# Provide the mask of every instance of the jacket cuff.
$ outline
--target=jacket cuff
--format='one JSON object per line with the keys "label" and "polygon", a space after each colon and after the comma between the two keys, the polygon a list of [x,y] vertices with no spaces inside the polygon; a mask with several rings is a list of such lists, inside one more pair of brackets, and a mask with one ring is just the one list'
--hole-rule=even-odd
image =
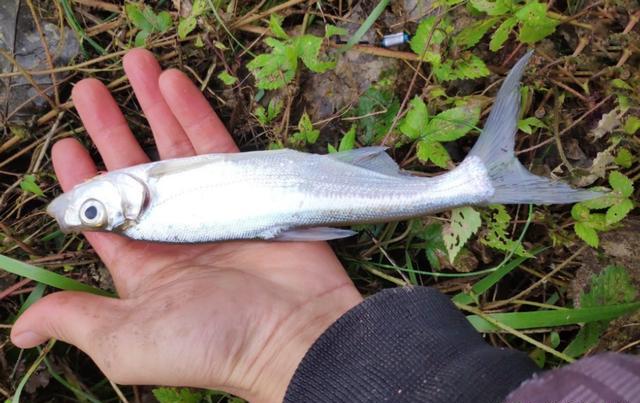
{"label": "jacket cuff", "polygon": [[448,298],[433,288],[409,287],[384,290],[365,300],[342,316],[320,336],[304,357],[290,382],[284,402],[338,402],[419,401],[442,402],[493,402],[502,401],[509,393],[538,370],[531,360],[523,353],[489,346]]}

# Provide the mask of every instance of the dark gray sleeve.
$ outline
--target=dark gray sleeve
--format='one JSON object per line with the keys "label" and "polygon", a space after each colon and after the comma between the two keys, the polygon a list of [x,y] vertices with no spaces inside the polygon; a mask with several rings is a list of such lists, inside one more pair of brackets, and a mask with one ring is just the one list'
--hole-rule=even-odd
{"label": "dark gray sleeve", "polygon": [[536,403],[559,402],[565,403],[586,402],[600,402],[633,403],[640,402],[640,358],[629,355],[610,353],[607,353],[585,358],[565,367],[547,372],[540,376],[536,376],[526,381],[506,398],[507,403]]}
{"label": "dark gray sleeve", "polygon": [[445,295],[432,288],[413,287],[390,289],[377,293],[349,311],[325,331],[305,355],[288,387],[284,402],[500,402],[538,369],[524,353],[511,350],[494,348],[487,344]]}

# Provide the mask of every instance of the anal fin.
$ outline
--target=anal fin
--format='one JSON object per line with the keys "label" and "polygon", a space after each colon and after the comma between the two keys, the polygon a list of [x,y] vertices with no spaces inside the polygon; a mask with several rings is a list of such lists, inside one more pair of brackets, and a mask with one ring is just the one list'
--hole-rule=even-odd
{"label": "anal fin", "polygon": [[279,241],[322,241],[331,240],[349,237],[358,233],[352,230],[326,227],[313,227],[311,228],[299,228],[287,230],[279,234],[270,240]]}

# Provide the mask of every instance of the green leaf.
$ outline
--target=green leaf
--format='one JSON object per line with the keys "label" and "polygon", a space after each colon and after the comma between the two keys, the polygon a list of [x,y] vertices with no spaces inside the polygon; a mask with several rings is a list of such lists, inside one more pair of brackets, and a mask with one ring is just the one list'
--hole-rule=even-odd
{"label": "green leaf", "polygon": [[519,41],[525,44],[532,44],[539,41],[544,38],[553,33],[557,24],[553,22],[546,25],[538,25],[530,24],[526,23],[521,26],[518,37]]}
{"label": "green leaf", "polygon": [[624,81],[620,79],[613,79],[611,82],[613,86],[613,87],[623,89],[629,90],[633,90],[633,88],[628,84]]}
{"label": "green leaf", "polygon": [[577,221],[588,221],[590,216],[590,208],[584,203],[586,202],[581,202],[573,205],[571,212],[572,218]]}
{"label": "green leaf", "polygon": [[37,282],[51,286],[62,290],[86,292],[98,295],[107,296],[114,296],[107,292],[84,284],[51,271],[34,266],[8,257],[0,254],[0,268],[10,273],[33,280]]}
{"label": "green leaf", "polygon": [[583,291],[580,296],[580,306],[584,308],[598,307],[598,306],[628,303],[634,302],[638,293],[632,282],[630,275],[624,267],[616,266],[608,266],[602,272],[591,279],[591,284],[587,292]]}
{"label": "green leaf", "polygon": [[[607,208],[617,203],[621,200],[621,197],[613,192],[609,192],[603,196],[593,199],[581,202],[573,206],[576,208],[575,206],[581,206],[587,209],[597,210]],[[588,220],[589,213],[587,211],[586,219],[576,219],[580,221]],[[600,188],[595,188],[591,190],[601,190]],[[602,188],[603,192],[606,188]]]}
{"label": "green leaf", "polygon": [[152,389],[153,396],[157,399],[159,403],[199,403],[203,401],[206,392],[197,391],[186,388],[180,388],[163,387],[159,388]]}
{"label": "green leaf", "polygon": [[298,57],[297,50],[289,44],[286,44],[274,38],[266,38],[265,43],[274,49],[268,54],[262,54],[257,56],[247,64],[247,68],[253,73],[256,79],[256,87],[263,89],[275,89],[280,88],[293,80],[297,67],[297,61]]}
{"label": "green leaf", "polygon": [[610,207],[606,213],[606,224],[611,225],[619,222],[625,218],[628,214],[634,207],[634,203],[628,198],[623,200],[619,203]]}
{"label": "green leaf", "polygon": [[428,138],[433,141],[441,142],[446,141],[452,141],[461,138],[477,125],[480,117],[480,107],[476,105],[466,105],[464,106],[456,107],[442,112],[432,118],[429,122],[424,132],[423,137]]}
{"label": "green leaf", "polygon": [[44,193],[36,182],[36,177],[33,175],[25,175],[23,179],[20,183],[20,188],[25,191],[31,193],[35,194],[37,196],[43,197]]}
{"label": "green leaf", "polygon": [[180,20],[177,31],[179,39],[185,39],[188,35],[190,33],[194,30],[197,24],[197,20],[193,15],[188,17]]}
{"label": "green leaf", "polygon": [[[426,51],[423,59],[433,64],[439,64],[440,62],[439,45],[446,39],[446,34],[441,26],[436,27],[437,20],[435,16],[430,16],[421,21],[414,35],[410,41],[410,46],[414,53],[421,55]],[[440,25],[444,24],[441,20]]]}
{"label": "green leaf", "polygon": [[527,44],[532,44],[544,38],[554,32],[559,22],[546,16],[547,5],[543,3],[532,2],[527,4],[515,13],[516,18],[522,23],[518,37],[521,42]]}
{"label": "green leaf", "polygon": [[302,140],[308,144],[314,144],[317,140],[320,134],[319,130],[313,128],[313,124],[308,114],[304,112],[298,124],[298,128],[299,132],[294,135],[295,138],[298,133],[297,140]]}
{"label": "green leaf", "polygon": [[426,105],[419,96],[415,96],[410,102],[410,108],[405,116],[399,125],[399,130],[409,138],[415,140],[420,137],[426,128],[429,117],[428,111]]}
{"label": "green leaf", "polygon": [[208,6],[207,1],[208,0],[195,0],[192,5],[191,16],[195,17],[200,16],[206,12]]}
{"label": "green leaf", "polygon": [[[501,323],[517,330],[565,326],[569,325],[614,319],[622,315],[636,311],[640,307],[640,303],[631,303],[627,304],[623,304],[600,307],[588,308],[544,310],[522,312],[500,313],[488,314],[489,317]],[[467,318],[478,332],[493,332],[501,330],[477,315],[469,315]]]}
{"label": "green leaf", "polygon": [[597,213],[591,213],[589,219],[585,224],[589,227],[597,231],[604,231],[609,229],[609,227],[606,223],[606,218],[605,214]]}
{"label": "green leaf", "polygon": [[494,17],[488,19],[477,21],[466,28],[456,35],[455,42],[461,47],[466,49],[473,46],[477,44],[491,27],[493,27],[499,19],[498,17]]}
{"label": "green leaf", "polygon": [[426,139],[422,139],[417,144],[417,150],[416,154],[419,160],[424,163],[428,162],[430,160],[436,165],[442,168],[447,168],[450,158],[448,153],[441,143],[433,141]]}
{"label": "green leaf", "polygon": [[609,176],[609,183],[613,190],[617,191],[621,196],[626,198],[632,196],[634,189],[633,184],[631,180],[623,174],[617,171],[612,171]]}
{"label": "green leaf", "polygon": [[161,11],[157,16],[156,23],[157,21],[157,31],[163,33],[167,31],[172,27],[173,23],[170,13],[166,11]]}
{"label": "green leaf", "polygon": [[348,35],[348,31],[344,28],[338,27],[334,25],[330,24],[326,24],[325,27],[325,38],[329,38],[333,36],[344,36]]}
{"label": "green leaf", "polygon": [[576,234],[580,238],[584,241],[590,246],[594,247],[594,248],[598,247],[599,242],[599,238],[595,229],[591,228],[587,223],[583,222],[578,222],[574,224],[574,230]]}
{"label": "green leaf", "polygon": [[254,111],[254,115],[262,126],[266,126],[269,123],[267,117],[265,108],[259,104]]}
{"label": "green leaf", "polygon": [[424,241],[425,241],[425,254],[432,269],[436,270],[440,270],[441,268],[440,260],[438,256],[438,251],[446,253],[446,247],[443,240],[442,231],[442,225],[438,223],[430,224],[424,227],[419,220],[414,220],[415,235]]}
{"label": "green leaf", "polygon": [[523,119],[518,122],[518,128],[522,131],[528,134],[532,134],[533,130],[533,127],[540,128],[547,128],[546,124],[539,119],[535,117],[528,117],[530,118]]}
{"label": "green leaf", "polygon": [[624,128],[625,133],[630,134],[635,134],[640,128],[640,118],[639,118],[635,116],[629,116],[629,117],[625,123]]}
{"label": "green leaf", "polygon": [[150,32],[140,30],[136,35],[134,42],[135,47],[145,47],[146,45],[146,39],[150,36]]}
{"label": "green leaf", "polygon": [[154,29],[153,24],[147,20],[140,7],[138,4],[130,3],[125,5],[125,12],[128,18],[134,25],[136,27],[143,31],[148,32],[152,32]]}
{"label": "green leaf", "polygon": [[452,61],[448,60],[440,65],[440,60],[438,60],[438,63],[433,66],[433,72],[436,77],[439,81],[449,81],[454,80],[457,78],[455,74]]}
{"label": "green leaf", "polygon": [[[613,266],[608,266],[599,274],[592,277],[588,292],[582,292],[579,298],[581,307],[584,308],[589,308],[619,304],[630,303],[636,299],[637,295],[637,291],[632,282],[628,273],[623,267]],[[607,329],[609,322],[608,320],[586,323],[563,352],[572,357],[577,357],[583,354],[599,342],[601,334]]]}
{"label": "green leaf", "polygon": [[285,17],[279,15],[275,13],[270,14],[269,27],[274,36],[280,39],[284,39],[285,40],[289,38],[289,36],[282,27],[282,23]]}
{"label": "green leaf", "polygon": [[269,101],[267,111],[268,122],[272,121],[279,115],[282,110],[284,106],[283,102],[281,100],[277,100],[273,98]]}
{"label": "green leaf", "polygon": [[432,142],[430,148],[431,146],[431,153],[430,158],[433,163],[437,166],[441,168],[447,168],[449,163],[451,159],[448,152],[442,144],[438,142]]}
{"label": "green leaf", "polygon": [[471,0],[470,3],[472,7],[479,11],[484,12],[491,16],[498,16],[506,14],[510,9],[512,5],[512,0],[497,0],[493,2],[486,0]]}
{"label": "green leaf", "polygon": [[624,168],[630,168],[632,164],[634,159],[633,156],[629,150],[625,148],[621,148],[618,152],[615,158],[614,162],[618,165]]}
{"label": "green leaf", "polygon": [[461,58],[455,61],[456,62],[449,60],[442,64],[434,67],[434,73],[439,81],[447,81],[459,79],[471,79],[488,76],[490,73],[483,60],[472,54],[469,58]]}
{"label": "green leaf", "polygon": [[227,85],[231,85],[237,82],[239,80],[234,76],[230,75],[226,70],[224,70],[220,73],[219,73],[217,77],[225,84]]}
{"label": "green leaf", "polygon": [[521,22],[526,23],[531,23],[535,24],[545,19],[546,15],[547,8],[546,4],[540,3],[535,0],[530,2],[522,7],[514,14],[517,19]]}
{"label": "green leaf", "polygon": [[345,133],[341,140],[337,151],[341,151],[340,152],[352,150],[354,148],[356,139],[356,126],[352,125],[350,129]]}
{"label": "green leaf", "polygon": [[496,205],[490,206],[494,211],[487,225],[487,231],[481,241],[484,244],[493,248],[509,253],[512,251],[518,256],[523,256],[532,257],[532,255],[526,251],[521,243],[517,240],[512,240],[506,232],[511,221],[511,217],[508,213],[504,205]]}
{"label": "green leaf", "polygon": [[518,23],[518,19],[515,17],[510,17],[501,23],[492,36],[489,46],[491,51],[495,52],[502,48],[502,47],[508,38],[513,29],[516,25]]}
{"label": "green leaf", "polygon": [[481,224],[480,214],[471,207],[456,208],[452,210],[451,218],[451,222],[445,229],[443,233],[443,238],[448,254],[449,259],[452,263],[462,248],[471,237],[479,228]]}
{"label": "green leaf", "polygon": [[319,55],[323,40],[321,37],[310,35],[304,35],[295,39],[295,45],[298,55],[306,66],[312,71],[318,73],[323,73],[335,67],[336,63],[335,61],[322,61],[319,59]]}

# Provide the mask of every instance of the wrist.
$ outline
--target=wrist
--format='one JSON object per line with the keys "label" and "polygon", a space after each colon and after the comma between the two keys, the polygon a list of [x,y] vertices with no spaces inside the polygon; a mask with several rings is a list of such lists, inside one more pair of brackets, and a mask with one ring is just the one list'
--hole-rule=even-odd
{"label": "wrist", "polygon": [[298,366],[315,341],[338,319],[349,310],[364,300],[350,281],[345,284],[328,292],[316,297],[300,306],[284,319],[272,335],[271,339],[255,364],[254,368],[260,369],[250,393],[255,397],[250,401],[263,402],[282,402],[288,386]]}

